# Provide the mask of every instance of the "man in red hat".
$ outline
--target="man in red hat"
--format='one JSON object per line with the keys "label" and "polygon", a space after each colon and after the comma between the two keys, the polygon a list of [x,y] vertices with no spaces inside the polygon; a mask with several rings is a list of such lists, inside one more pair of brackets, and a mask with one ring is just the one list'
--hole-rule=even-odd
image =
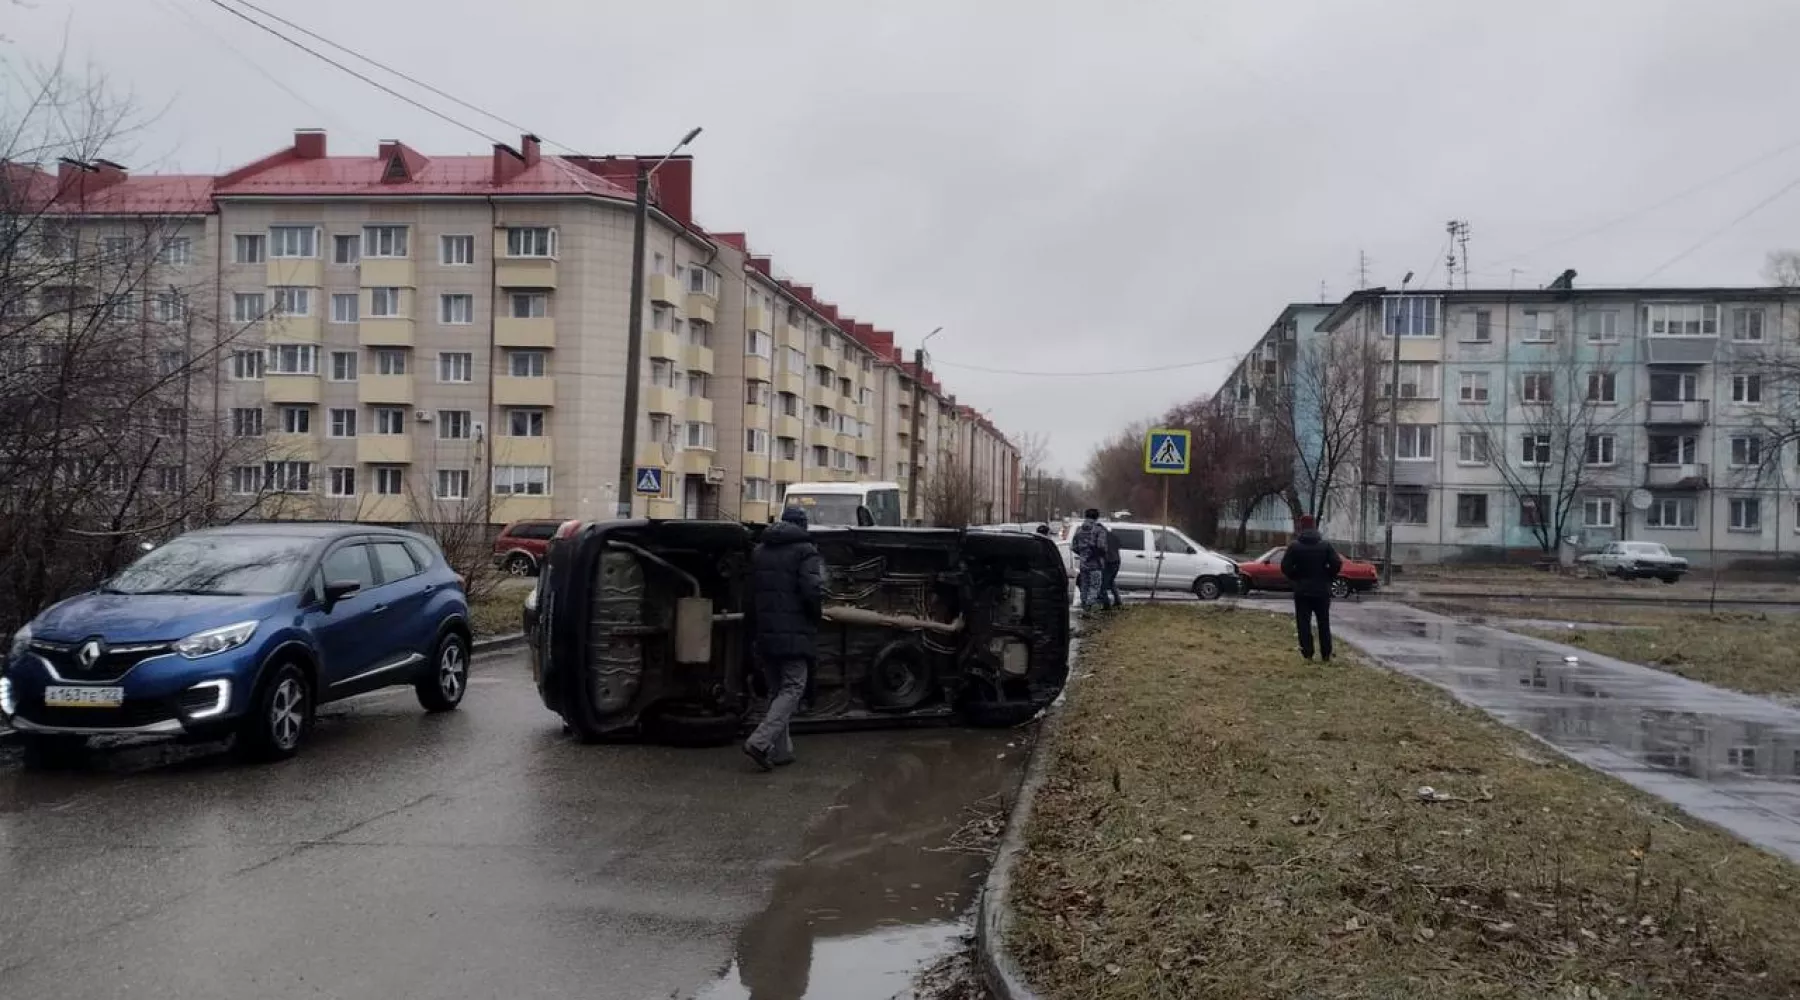
{"label": "man in red hat", "polygon": [[1298,522],[1299,532],[1288,546],[1281,563],[1282,574],[1293,583],[1295,618],[1300,651],[1306,660],[1314,659],[1314,642],[1311,621],[1316,618],[1318,630],[1318,651],[1323,662],[1332,660],[1332,640],[1329,621],[1332,583],[1341,571],[1342,561],[1331,545],[1322,538],[1313,515],[1303,515]]}

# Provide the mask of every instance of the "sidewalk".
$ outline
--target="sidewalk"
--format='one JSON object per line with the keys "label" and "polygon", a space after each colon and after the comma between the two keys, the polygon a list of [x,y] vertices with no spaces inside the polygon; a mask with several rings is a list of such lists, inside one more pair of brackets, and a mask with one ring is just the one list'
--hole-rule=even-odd
{"label": "sidewalk", "polygon": [[1545,741],[1584,764],[1611,775],[1793,861],[1800,856],[1800,710],[1555,643],[1478,626],[1396,604],[1364,605],[1345,603],[1334,609],[1334,632],[1393,669],[1444,688],[1460,700]]}

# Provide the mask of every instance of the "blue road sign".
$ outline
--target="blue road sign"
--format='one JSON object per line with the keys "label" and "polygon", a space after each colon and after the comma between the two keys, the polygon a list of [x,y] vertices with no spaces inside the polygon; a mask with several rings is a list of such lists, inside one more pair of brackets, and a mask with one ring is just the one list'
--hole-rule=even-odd
{"label": "blue road sign", "polygon": [[662,495],[662,479],[663,469],[656,467],[638,467],[636,471],[635,491],[641,495]]}
{"label": "blue road sign", "polygon": [[1147,431],[1144,447],[1144,471],[1150,474],[1183,475],[1190,473],[1191,457],[1191,432],[1184,429],[1155,428]]}

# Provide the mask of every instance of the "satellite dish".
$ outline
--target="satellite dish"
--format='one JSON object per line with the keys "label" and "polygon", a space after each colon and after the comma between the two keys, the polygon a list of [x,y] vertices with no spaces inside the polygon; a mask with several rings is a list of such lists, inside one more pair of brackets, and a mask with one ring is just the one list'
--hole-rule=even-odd
{"label": "satellite dish", "polygon": [[1647,510],[1652,505],[1653,497],[1649,491],[1640,488],[1632,491],[1629,497],[1629,504],[1633,510],[1641,512]]}

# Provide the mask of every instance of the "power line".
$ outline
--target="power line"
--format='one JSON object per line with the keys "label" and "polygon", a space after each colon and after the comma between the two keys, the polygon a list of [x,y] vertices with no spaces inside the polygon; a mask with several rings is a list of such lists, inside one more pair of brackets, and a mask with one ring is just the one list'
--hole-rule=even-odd
{"label": "power line", "polygon": [[1031,377],[1068,377],[1073,378],[1135,375],[1185,369],[1238,360],[1241,355],[1234,354],[1209,359],[1165,364],[1138,368],[1091,371],[1035,371],[999,368],[957,363],[938,359],[934,363],[938,365],[965,370],[994,374]]}
{"label": "power line", "polygon": [[1742,213],[1650,271],[1639,280],[1641,284],[1700,249],[1777,200],[1796,187],[1800,187],[1800,177],[1796,177],[1750,207]]}

